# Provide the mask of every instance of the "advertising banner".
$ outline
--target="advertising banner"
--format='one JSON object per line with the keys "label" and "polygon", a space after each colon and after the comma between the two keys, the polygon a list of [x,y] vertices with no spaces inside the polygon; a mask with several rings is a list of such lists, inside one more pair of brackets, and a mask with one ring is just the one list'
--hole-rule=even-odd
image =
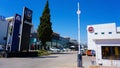
{"label": "advertising banner", "polygon": [[19,50],[19,39],[20,41],[19,37],[20,33],[19,35],[21,23],[21,16],[17,14],[16,14],[14,18],[13,31],[12,42],[11,49],[12,53],[14,51],[15,52]]}
{"label": "advertising banner", "polygon": [[22,27],[21,40],[20,52],[21,51],[25,51],[23,50],[28,51],[29,49],[29,45],[30,39],[30,35],[32,24],[32,12],[33,14],[32,10],[29,9],[25,7],[23,13],[23,19],[22,24],[23,22]]}

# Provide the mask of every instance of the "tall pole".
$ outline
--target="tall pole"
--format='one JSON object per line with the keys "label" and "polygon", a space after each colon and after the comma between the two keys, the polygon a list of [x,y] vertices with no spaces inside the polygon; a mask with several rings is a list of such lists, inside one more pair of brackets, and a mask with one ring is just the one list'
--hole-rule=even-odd
{"label": "tall pole", "polygon": [[82,67],[82,57],[81,53],[80,49],[81,51],[80,46],[80,14],[81,12],[79,8],[79,1],[78,3],[78,8],[77,12],[78,16],[78,58],[77,56],[78,62],[78,67]]}

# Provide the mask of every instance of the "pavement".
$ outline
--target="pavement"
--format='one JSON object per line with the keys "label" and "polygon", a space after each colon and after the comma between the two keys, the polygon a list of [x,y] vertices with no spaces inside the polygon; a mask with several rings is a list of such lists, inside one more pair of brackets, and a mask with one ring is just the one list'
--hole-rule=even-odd
{"label": "pavement", "polygon": [[88,68],[120,68],[120,67],[116,67],[104,66],[91,66]]}
{"label": "pavement", "polygon": [[77,56],[76,52],[72,51],[68,52],[67,52],[56,54],[58,53],[47,56],[35,57],[20,58],[12,57],[14,58],[0,58],[0,68],[49,68],[47,67],[52,68],[77,68],[77,62],[76,64],[77,60],[77,59],[76,55]]}
{"label": "pavement", "polygon": [[83,68],[120,68],[120,67],[108,66],[96,66],[96,62],[95,61],[93,65],[91,62],[92,59],[95,60],[95,57],[88,56],[84,56],[82,57],[83,59]]}
{"label": "pavement", "polygon": [[[12,57],[14,58],[0,58],[0,68],[80,68],[78,67],[77,66],[77,52],[75,51],[70,51],[68,52],[59,53],[48,55],[49,56],[34,57],[20,58]],[[96,63],[93,65],[92,66],[91,61],[92,57],[88,56],[84,56],[82,57],[83,61],[82,64],[83,62],[83,68],[118,68],[116,67],[109,67],[105,66],[107,67],[103,66],[96,66],[95,67]]]}

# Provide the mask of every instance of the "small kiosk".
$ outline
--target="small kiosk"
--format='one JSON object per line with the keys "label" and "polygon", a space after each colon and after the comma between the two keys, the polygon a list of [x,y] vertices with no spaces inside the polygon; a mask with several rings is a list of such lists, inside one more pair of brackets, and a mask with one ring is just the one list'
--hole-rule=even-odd
{"label": "small kiosk", "polygon": [[106,24],[102,24],[92,25],[88,25],[87,28],[88,44],[88,49],[95,50],[96,52],[96,61],[97,65],[108,66],[120,67],[120,27],[116,27],[116,24],[114,23],[108,23]]}

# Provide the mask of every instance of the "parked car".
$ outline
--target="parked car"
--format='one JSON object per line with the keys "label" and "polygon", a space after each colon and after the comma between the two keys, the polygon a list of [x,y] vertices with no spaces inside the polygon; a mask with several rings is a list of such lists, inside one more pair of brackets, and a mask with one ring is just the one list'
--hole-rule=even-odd
{"label": "parked car", "polygon": [[2,45],[0,45],[0,57],[3,56],[4,52],[4,46]]}
{"label": "parked car", "polygon": [[86,55],[86,51],[85,50],[81,50],[81,54],[84,55]]}
{"label": "parked car", "polygon": [[50,51],[54,53],[56,53],[60,52],[60,49],[56,48],[50,48]]}
{"label": "parked car", "polygon": [[3,45],[0,45],[0,51],[4,51],[4,49]]}
{"label": "parked car", "polygon": [[86,52],[87,56],[92,56],[91,50],[87,50]]}
{"label": "parked car", "polygon": [[89,56],[95,56],[95,50],[87,50],[86,54]]}
{"label": "parked car", "polygon": [[95,50],[91,50],[92,56],[95,56],[96,54]]}
{"label": "parked car", "polygon": [[61,52],[65,52],[67,50],[64,48],[59,48]]}

